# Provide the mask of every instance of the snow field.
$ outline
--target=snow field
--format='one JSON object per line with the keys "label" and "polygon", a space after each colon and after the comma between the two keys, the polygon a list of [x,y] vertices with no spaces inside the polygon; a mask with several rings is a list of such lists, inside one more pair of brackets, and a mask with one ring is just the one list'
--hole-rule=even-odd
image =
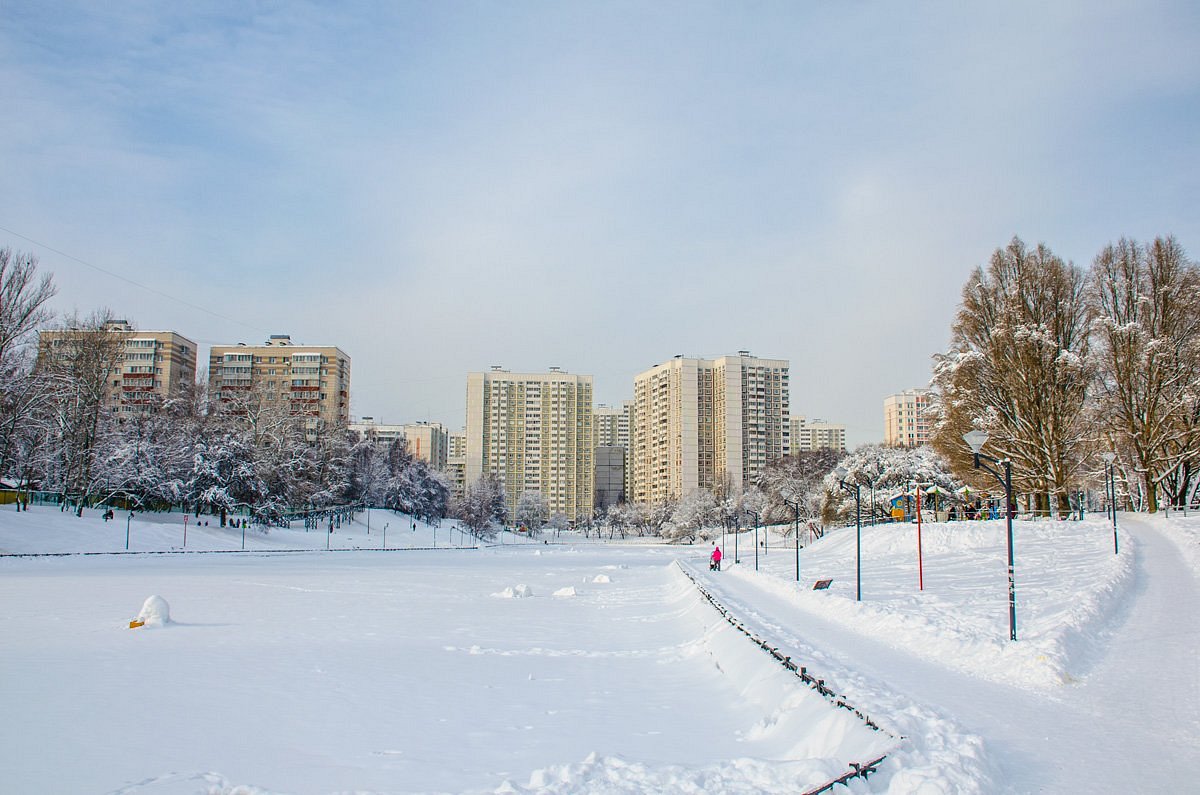
{"label": "snow field", "polygon": [[[0,693],[9,715],[0,731],[0,781],[6,791],[164,793],[204,791],[250,793],[577,791],[604,787],[611,791],[796,791],[801,781],[822,782],[870,742],[823,703],[793,702],[799,689],[733,637],[670,563],[680,550],[511,546],[453,554],[417,550],[401,555],[367,552],[326,555],[210,555],[11,558],[0,560],[0,599],[38,607],[0,617]],[[171,621],[153,633],[126,626],[150,593],[169,601]],[[14,518],[0,517],[0,544],[29,531]],[[525,599],[493,599],[515,583],[527,585]],[[577,590],[574,599],[552,596],[567,587]],[[81,520],[58,516],[69,531]]]}

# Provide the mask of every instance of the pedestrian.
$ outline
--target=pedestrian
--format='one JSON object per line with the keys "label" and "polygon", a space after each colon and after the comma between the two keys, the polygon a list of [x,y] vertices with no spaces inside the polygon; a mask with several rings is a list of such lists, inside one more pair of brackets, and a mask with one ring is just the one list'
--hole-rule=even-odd
{"label": "pedestrian", "polygon": [[722,558],[722,553],[720,547],[714,543],[714,548],[710,558],[710,570],[720,571],[720,566]]}

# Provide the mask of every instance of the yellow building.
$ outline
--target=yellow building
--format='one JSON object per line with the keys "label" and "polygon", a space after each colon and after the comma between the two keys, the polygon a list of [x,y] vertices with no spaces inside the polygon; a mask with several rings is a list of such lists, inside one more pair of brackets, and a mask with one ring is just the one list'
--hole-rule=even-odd
{"label": "yellow building", "polygon": [[80,346],[100,335],[111,335],[111,345],[100,346],[111,359],[106,367],[107,375],[103,399],[105,409],[115,416],[123,418],[151,412],[160,401],[180,386],[194,384],[196,377],[197,347],[195,342],[173,331],[138,331],[126,320],[115,320],[106,324],[102,330],[63,329],[39,331],[39,362],[67,361]]}
{"label": "yellow building", "polygon": [[742,350],[737,355],[708,359],[676,357],[635,376],[631,440],[632,500],[643,504],[681,497],[698,488],[718,490],[727,486],[735,490],[751,482],[768,464],[783,457],[790,450],[789,399],[789,361],[757,358]]}
{"label": "yellow building", "polygon": [[234,400],[249,393],[252,389],[260,394],[266,403],[284,408],[292,415],[316,418],[331,424],[347,423],[349,419],[351,361],[349,356],[335,346],[303,346],[295,344],[288,335],[272,335],[264,345],[248,346],[244,344],[212,346],[209,364],[210,392],[215,399]]}
{"label": "yellow building", "polygon": [[490,372],[468,374],[464,474],[465,484],[472,484],[486,472],[497,476],[505,487],[510,516],[523,492],[539,492],[552,515],[560,513],[573,520],[591,518],[594,498],[593,377],[574,375],[552,368],[550,373],[520,374],[494,367]]}
{"label": "yellow building", "polygon": [[930,389],[916,388],[889,396],[884,401],[884,443],[891,446],[912,447],[928,444],[930,431],[929,422],[925,415],[925,411],[930,401]]}

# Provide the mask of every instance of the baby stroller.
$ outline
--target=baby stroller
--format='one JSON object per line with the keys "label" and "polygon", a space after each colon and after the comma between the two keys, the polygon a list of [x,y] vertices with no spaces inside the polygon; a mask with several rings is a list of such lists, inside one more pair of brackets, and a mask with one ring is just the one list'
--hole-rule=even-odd
{"label": "baby stroller", "polygon": [[720,561],[716,559],[710,559],[709,565],[710,571],[720,571]]}

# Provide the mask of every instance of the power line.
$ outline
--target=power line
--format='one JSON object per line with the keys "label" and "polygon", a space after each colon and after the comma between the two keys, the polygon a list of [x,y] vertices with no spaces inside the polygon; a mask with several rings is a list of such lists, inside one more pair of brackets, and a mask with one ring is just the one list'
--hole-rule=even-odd
{"label": "power line", "polygon": [[263,329],[247,324],[235,318],[227,316],[199,305],[169,294],[94,264],[10,229],[0,226],[0,230],[63,257],[83,265],[96,271],[161,297],[255,331],[261,334],[266,334]]}

